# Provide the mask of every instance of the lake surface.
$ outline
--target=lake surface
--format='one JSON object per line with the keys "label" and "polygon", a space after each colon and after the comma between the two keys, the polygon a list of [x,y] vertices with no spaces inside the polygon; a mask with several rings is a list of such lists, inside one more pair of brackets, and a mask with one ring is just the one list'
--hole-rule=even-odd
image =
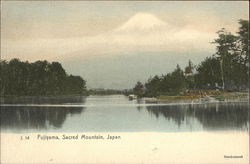
{"label": "lake surface", "polygon": [[1,109],[1,131],[4,132],[183,132],[206,131],[228,131],[232,130],[248,132],[249,128],[249,121],[248,117],[249,107],[249,102],[223,102],[199,104],[187,103],[156,103],[154,104],[136,100],[129,101],[128,97],[121,95],[112,95],[110,96],[66,97],[31,97],[10,99],[2,100]]}

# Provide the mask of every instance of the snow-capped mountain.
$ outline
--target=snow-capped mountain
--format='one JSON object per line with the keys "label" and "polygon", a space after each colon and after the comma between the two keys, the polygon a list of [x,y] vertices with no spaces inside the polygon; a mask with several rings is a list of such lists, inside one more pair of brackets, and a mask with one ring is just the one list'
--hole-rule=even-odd
{"label": "snow-capped mountain", "polygon": [[[195,62],[204,58],[208,54],[212,54],[213,48],[210,43],[215,37],[214,34],[202,31],[197,28],[181,27],[174,24],[170,24],[167,20],[163,21],[155,15],[150,13],[137,13],[124,22],[109,31],[93,36],[83,36],[68,38],[56,38],[29,40],[12,40],[7,42],[3,42],[4,45],[1,51],[5,51],[4,53],[12,54],[14,57],[18,56],[25,60],[38,60],[61,61],[65,67],[70,72],[83,76],[88,82],[89,86],[96,87],[119,88],[132,86],[136,81],[144,79],[146,80],[149,76],[157,74],[161,70],[163,74],[167,70],[173,70],[177,63],[183,65],[190,59]],[[114,84],[110,83],[110,79],[113,79]],[[126,81],[129,77],[130,81]],[[21,50],[21,52],[16,50]]]}
{"label": "snow-capped mountain", "polygon": [[155,16],[155,15],[147,13],[137,13],[115,30],[115,32],[120,32],[120,33],[124,32],[128,33],[139,32],[150,32],[154,31],[171,30],[171,32],[174,28],[173,26],[168,24]]}
{"label": "snow-capped mountain", "polygon": [[25,55],[23,58],[26,59],[34,60],[38,58],[43,60],[45,56],[42,54],[52,54],[45,57],[48,60],[62,59],[69,58],[82,58],[92,56],[100,56],[107,55],[112,56],[122,54],[140,52],[181,52],[211,50],[211,46],[210,42],[215,38],[214,34],[209,33],[186,27],[180,27],[162,20],[155,15],[150,13],[141,13],[141,12],[132,16],[126,21],[119,26],[114,28],[108,32],[93,36],[89,36],[69,38],[54,38],[48,39],[24,40],[10,40],[3,50],[14,56],[20,55],[19,51],[14,52],[12,47],[19,47]]}

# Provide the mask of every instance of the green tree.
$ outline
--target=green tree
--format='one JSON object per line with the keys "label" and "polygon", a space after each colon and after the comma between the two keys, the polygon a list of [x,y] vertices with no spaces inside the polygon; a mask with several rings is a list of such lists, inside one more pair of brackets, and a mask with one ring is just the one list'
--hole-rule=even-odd
{"label": "green tree", "polygon": [[147,83],[145,84],[146,90],[146,96],[150,96],[150,97],[154,96],[165,95],[175,95],[186,90],[187,86],[186,81],[184,74],[184,73],[179,66],[178,64],[177,67],[172,73],[168,73],[167,75],[162,75],[162,77],[157,76],[153,76],[155,77],[149,79]]}
{"label": "green tree", "polygon": [[145,85],[146,91],[146,95],[149,96],[155,96],[159,95],[162,87],[161,83],[161,79],[160,77],[156,75],[157,76],[153,76],[155,77],[149,79]]}
{"label": "green tree", "polygon": [[172,71],[170,78],[171,76],[170,81],[170,93],[175,94],[177,94],[186,90],[187,87],[185,78],[184,73],[179,66],[178,64],[176,68],[173,72]]}
{"label": "green tree", "polygon": [[249,71],[249,21],[247,20],[239,20],[240,28],[239,26],[239,31],[236,33],[239,35],[233,35],[229,32],[228,32],[224,29],[221,30],[217,32],[218,34],[218,38],[213,42],[218,45],[217,46],[217,51],[215,55],[218,60],[220,60],[222,84],[223,88],[232,90],[233,89],[241,89],[246,88],[248,87]]}
{"label": "green tree", "polygon": [[238,48],[240,55],[240,62],[245,66],[249,68],[249,20],[241,20],[243,19],[239,20],[240,28],[239,26],[238,37]]}
{"label": "green tree", "polygon": [[55,94],[61,94],[66,93],[62,90],[64,90],[64,86],[63,82],[66,80],[66,76],[67,76],[65,71],[61,65],[60,63],[56,62],[52,62],[52,63],[48,65],[45,69],[45,70],[48,74],[48,77],[46,78],[47,90],[50,91]]}
{"label": "green tree", "polygon": [[64,93],[69,94],[82,94],[86,93],[86,81],[81,78],[80,76],[75,76],[71,75],[69,76],[68,76],[64,82],[63,87],[64,85]]}
{"label": "green tree", "polygon": [[223,28],[217,32],[218,36],[218,37],[213,43],[217,44],[217,51],[215,55],[220,62],[221,71],[220,69],[221,74],[222,84],[222,89],[229,89],[234,86],[234,80],[233,82],[234,72],[234,62],[237,55],[235,52],[236,50],[236,45],[237,37],[228,32]]}
{"label": "green tree", "polygon": [[60,63],[56,62],[50,63],[46,61],[37,61],[33,63],[23,62],[18,59],[13,59],[8,62],[6,61],[1,61],[0,74],[0,83],[1,95],[11,95],[15,96],[20,95],[60,95],[65,94],[63,95],[72,94],[86,94],[86,81],[79,76],[74,76],[72,75],[68,76],[63,68]]}
{"label": "green tree", "polygon": [[143,84],[139,81],[138,81],[133,89],[133,93],[139,96],[140,98],[142,96],[144,92],[144,88]]}
{"label": "green tree", "polygon": [[222,85],[221,72],[221,65],[220,60],[215,57],[207,57],[204,61],[203,60],[199,66],[198,64],[197,70],[197,74],[194,75],[195,84],[196,88],[212,88],[216,87],[216,83],[221,86]]}
{"label": "green tree", "polygon": [[240,25],[237,38],[237,47],[236,54],[237,52],[237,57],[234,63],[235,63],[235,72],[239,72],[237,73],[235,73],[235,78],[237,82],[238,86],[240,86],[240,89],[250,87],[248,86],[249,78],[249,20],[242,20],[242,19],[238,21]]}

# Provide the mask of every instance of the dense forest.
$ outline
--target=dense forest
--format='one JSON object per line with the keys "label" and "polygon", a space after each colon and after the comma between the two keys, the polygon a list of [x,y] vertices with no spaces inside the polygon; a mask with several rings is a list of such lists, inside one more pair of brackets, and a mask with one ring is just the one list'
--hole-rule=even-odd
{"label": "dense forest", "polygon": [[1,60],[0,75],[0,79],[1,95],[8,96],[20,96],[27,95],[31,96],[46,95],[80,95],[87,94],[86,87],[86,81],[79,76],[68,75],[65,71],[61,64],[57,62],[50,63],[46,61],[37,61],[33,63],[27,62],[29,61],[23,62],[18,59],[13,59],[9,61]]}
{"label": "dense forest", "polygon": [[216,53],[209,57],[208,57],[198,65],[194,66],[191,61],[188,62],[187,67],[183,70],[177,65],[176,69],[172,72],[165,75],[158,76],[157,75],[148,79],[148,81],[144,84],[138,81],[133,89],[134,93],[140,96],[147,96],[172,95],[176,95],[185,91],[188,90],[215,89],[231,91],[240,91],[249,89],[249,24],[249,20],[239,20],[239,28],[237,34],[234,35],[223,28],[217,32],[218,36],[211,44],[216,44]]}

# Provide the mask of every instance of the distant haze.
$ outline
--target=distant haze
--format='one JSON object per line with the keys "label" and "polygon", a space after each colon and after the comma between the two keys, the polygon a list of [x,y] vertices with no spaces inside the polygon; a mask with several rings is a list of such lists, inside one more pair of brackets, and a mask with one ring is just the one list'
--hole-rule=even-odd
{"label": "distant haze", "polygon": [[216,31],[224,27],[233,32],[237,30],[238,26],[237,21],[240,19],[248,19],[248,2],[127,2],[63,2],[59,1],[43,2],[2,2],[1,29],[1,54],[2,59],[21,58],[19,59],[33,61],[40,60],[57,61],[61,62],[68,73],[82,76],[87,82],[88,88],[104,88],[121,89],[130,88],[139,80],[144,82],[151,76],[165,74],[172,71],[178,63],[183,68],[187,63],[190,58],[196,65],[207,56],[212,55],[215,51],[215,46],[210,43],[216,38]]}

